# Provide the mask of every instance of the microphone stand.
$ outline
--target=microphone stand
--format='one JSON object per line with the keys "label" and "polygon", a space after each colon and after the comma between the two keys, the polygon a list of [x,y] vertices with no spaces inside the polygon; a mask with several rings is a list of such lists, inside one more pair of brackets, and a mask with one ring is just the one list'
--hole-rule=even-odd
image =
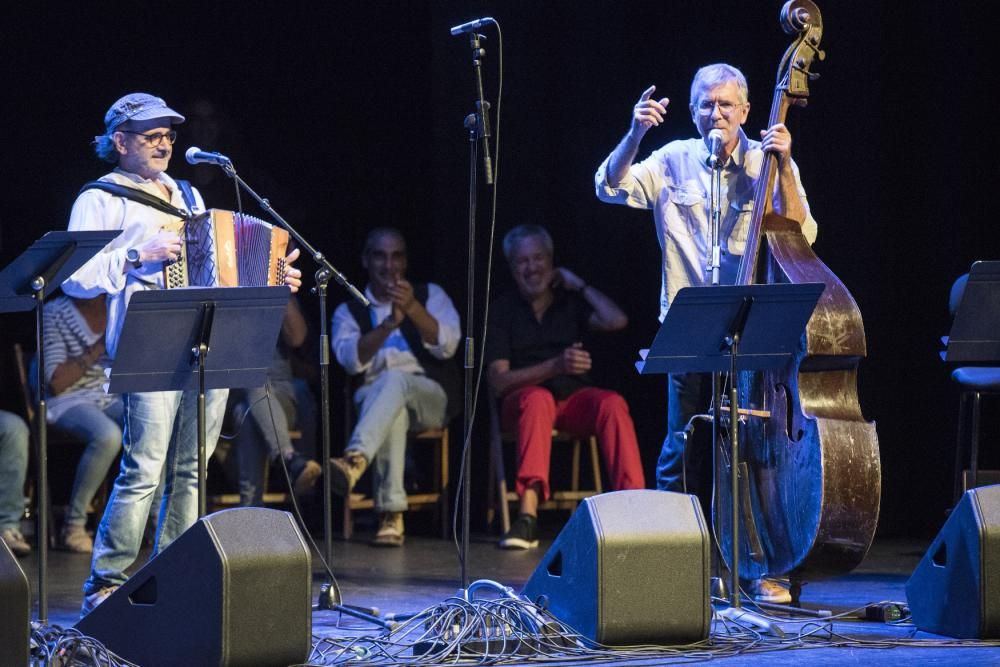
{"label": "microphone stand", "polygon": [[484,177],[487,185],[493,185],[493,171],[489,148],[489,138],[491,134],[489,120],[489,104],[484,97],[482,78],[482,59],[485,55],[485,49],[481,48],[480,40],[486,40],[485,36],[474,31],[470,32],[470,44],[473,55],[473,65],[475,77],[477,95],[476,106],[477,131],[482,147],[484,167]]}
{"label": "microphone stand", "polygon": [[[720,617],[755,627],[765,633],[783,636],[781,629],[771,623],[763,616],[742,608],[740,598],[739,567],[739,441],[738,378],[736,360],[739,343],[749,310],[749,303],[745,303],[736,319],[732,335],[726,339],[731,355],[729,405],[730,431],[730,510],[731,546],[729,588],[729,607],[717,612]],[[713,152],[708,159],[712,174],[710,193],[711,215],[710,235],[712,256],[706,269],[711,272],[711,285],[716,286],[721,285],[721,181],[723,161]],[[722,388],[721,371],[714,371],[712,375],[713,409],[712,428],[715,482],[712,486],[716,507],[720,507],[721,489],[719,482],[724,461],[721,437]]]}
{"label": "microphone stand", "polygon": [[[711,254],[706,270],[710,272],[711,286],[720,286],[721,256],[721,181],[722,162],[715,153],[711,153],[708,159],[708,164],[711,169],[710,206],[711,216],[710,225]],[[721,402],[722,384],[720,371],[712,371],[712,399],[714,406],[712,417],[712,435],[715,483],[713,487],[714,501],[716,507],[721,507],[718,481],[721,477]],[[738,597],[738,582],[731,578],[730,585]],[[735,506],[736,499],[731,499]],[[732,475],[738,474],[734,469]]]}
{"label": "microphone stand", "polygon": [[489,150],[489,103],[484,100],[481,62],[486,53],[479,41],[486,38],[473,30],[470,34],[477,98],[475,103],[476,112],[464,118],[464,127],[468,130],[469,152],[468,247],[467,270],[467,294],[465,320],[467,333],[464,343],[464,407],[462,461],[462,490],[461,503],[462,511],[460,560],[461,572],[461,588],[466,599],[470,601],[468,565],[471,502],[470,497],[471,475],[471,457],[470,446],[474,403],[473,399],[474,373],[476,363],[475,354],[474,324],[476,212],[478,184],[477,180],[478,144],[482,143],[484,175],[487,185],[494,185],[493,173]]}
{"label": "microphone stand", "polygon": [[[226,175],[233,179],[241,188],[257,201],[261,208],[292,236],[305,253],[309,254],[320,267],[314,275],[316,286],[313,291],[319,296],[320,314],[319,362],[320,360],[322,457],[325,466],[329,465],[331,456],[330,439],[330,409],[329,376],[330,350],[326,301],[328,283],[332,277],[356,300],[366,307],[370,305],[369,300],[334,267],[320,251],[315,248],[288,222],[273,209],[268,199],[260,196],[237,174],[232,162],[228,160],[221,165]],[[339,587],[331,575],[330,581],[322,585],[314,610],[323,609],[341,612],[386,628],[386,623],[373,614],[343,603]],[[324,557],[328,568],[332,562],[332,491],[329,473],[323,475],[324,547]]]}

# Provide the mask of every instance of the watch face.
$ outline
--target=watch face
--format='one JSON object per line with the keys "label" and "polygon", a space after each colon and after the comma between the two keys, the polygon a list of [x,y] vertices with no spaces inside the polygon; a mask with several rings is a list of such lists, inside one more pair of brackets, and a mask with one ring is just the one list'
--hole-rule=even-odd
{"label": "watch face", "polygon": [[126,258],[128,262],[134,263],[139,261],[139,254],[138,250],[133,248],[134,249],[128,249],[126,254]]}

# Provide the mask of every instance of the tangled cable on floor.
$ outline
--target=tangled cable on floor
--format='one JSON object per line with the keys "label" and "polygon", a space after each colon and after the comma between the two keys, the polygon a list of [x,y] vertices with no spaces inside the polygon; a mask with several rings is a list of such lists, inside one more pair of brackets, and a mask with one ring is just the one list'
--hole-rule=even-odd
{"label": "tangled cable on floor", "polygon": [[32,621],[30,640],[30,667],[138,667],[133,663],[118,656],[109,650],[99,641],[83,634],[74,628],[66,628],[56,625],[43,625]]}
{"label": "tangled cable on floor", "polygon": [[[850,637],[834,627],[834,622],[854,618],[864,607],[825,618],[804,620],[758,611],[758,615],[785,626],[784,636],[765,635],[756,626],[717,616],[708,640],[677,646],[644,645],[607,647],[587,638],[540,607],[515,594],[511,588],[489,580],[474,581],[468,590],[407,618],[381,634],[317,638],[309,661],[310,666],[355,664],[376,665],[428,665],[435,664],[490,665],[562,662],[610,662],[638,665],[660,665],[795,649],[814,649],[843,647],[881,649],[903,646],[914,648],[971,647],[997,647],[1000,641],[913,638],[916,628],[905,637]],[[476,592],[489,589],[495,596],[487,599],[477,598]]]}

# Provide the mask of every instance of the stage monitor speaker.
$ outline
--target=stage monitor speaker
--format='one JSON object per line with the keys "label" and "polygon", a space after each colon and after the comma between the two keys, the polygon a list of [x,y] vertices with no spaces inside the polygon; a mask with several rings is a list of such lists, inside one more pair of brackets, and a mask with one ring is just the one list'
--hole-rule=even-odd
{"label": "stage monitor speaker", "polygon": [[653,490],[627,490],[587,497],[575,511],[523,588],[524,595],[585,636],[606,645],[624,645],[640,643],[675,644],[697,641],[708,637],[711,613],[709,585],[710,560],[708,530],[696,496]]}
{"label": "stage monitor speaker", "polygon": [[30,618],[30,594],[28,580],[7,545],[0,538],[0,665],[29,665]]}
{"label": "stage monitor speaker", "polygon": [[923,557],[906,584],[906,593],[914,624],[921,630],[958,638],[1000,639],[1000,484],[966,491]]}
{"label": "stage monitor speaker", "polygon": [[305,662],[311,649],[311,566],[309,549],[290,513],[262,508],[239,508],[219,511],[200,519],[75,626],[81,632],[99,640],[117,654],[144,667],[187,665],[193,666],[284,665]]}

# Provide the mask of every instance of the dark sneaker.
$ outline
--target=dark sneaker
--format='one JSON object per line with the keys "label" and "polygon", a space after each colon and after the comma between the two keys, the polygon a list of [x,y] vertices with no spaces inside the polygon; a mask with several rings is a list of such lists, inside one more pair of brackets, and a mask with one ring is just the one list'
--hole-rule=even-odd
{"label": "dark sneaker", "polygon": [[118,585],[104,587],[93,593],[85,596],[81,609],[80,617],[82,618],[92,612],[98,606],[102,603],[115,591],[120,587]]}
{"label": "dark sneaker", "polygon": [[754,580],[751,584],[751,595],[755,601],[776,604],[789,604],[793,601],[789,590],[779,582],[773,579],[762,579]]}
{"label": "dark sneaker", "polygon": [[372,546],[389,547],[401,547],[404,541],[404,533],[403,512],[388,512],[380,515],[379,529],[371,542]]}
{"label": "dark sneaker", "polygon": [[292,458],[287,461],[289,476],[292,478],[293,492],[296,496],[301,496],[312,490],[315,486],[322,473],[322,468],[318,462],[314,460],[308,459],[296,453]]}
{"label": "dark sneaker", "polygon": [[516,549],[521,550],[538,547],[539,542],[537,535],[537,517],[526,514],[520,514],[508,531],[501,539],[498,544],[499,548],[504,549]]}
{"label": "dark sneaker", "polygon": [[0,534],[0,538],[15,556],[21,558],[28,556],[31,552],[32,548],[23,535],[17,528],[10,528],[3,530]]}
{"label": "dark sneaker", "polygon": [[347,450],[344,457],[330,459],[331,491],[337,496],[346,497],[351,491],[368,466],[368,462],[362,454],[355,450]]}

